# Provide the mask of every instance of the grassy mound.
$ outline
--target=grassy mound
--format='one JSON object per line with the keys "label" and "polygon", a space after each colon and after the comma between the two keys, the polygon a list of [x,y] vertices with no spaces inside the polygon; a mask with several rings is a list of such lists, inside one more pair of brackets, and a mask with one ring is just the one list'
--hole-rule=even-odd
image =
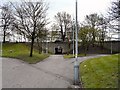
{"label": "grassy mound", "polygon": [[3,44],[3,49],[2,47],[3,51],[2,56],[4,57],[15,58],[20,59],[27,62],[31,64],[36,63],[48,57],[50,55],[46,54],[39,54],[37,50],[34,49],[33,52],[33,57],[29,57],[30,49],[30,48],[23,43],[7,43]]}
{"label": "grassy mound", "polygon": [[111,55],[113,56],[108,56],[97,58],[92,59],[85,61],[80,64],[80,77],[82,81],[84,89],[85,88],[118,88],[118,55]]}

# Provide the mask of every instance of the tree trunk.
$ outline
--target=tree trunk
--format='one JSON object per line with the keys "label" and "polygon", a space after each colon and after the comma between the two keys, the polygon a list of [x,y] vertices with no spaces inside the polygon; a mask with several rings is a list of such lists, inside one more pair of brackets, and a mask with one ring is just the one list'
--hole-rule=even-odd
{"label": "tree trunk", "polygon": [[63,28],[61,24],[60,28],[61,26],[61,37],[62,41],[65,41],[64,33],[63,32]]}
{"label": "tree trunk", "polygon": [[6,34],[5,36],[6,32],[4,29],[4,32],[3,43],[7,42],[5,40],[5,38]]}
{"label": "tree trunk", "polygon": [[92,38],[93,36],[92,41],[92,45],[94,48],[95,40],[95,25],[93,23],[92,27],[93,31],[92,32]]}
{"label": "tree trunk", "polygon": [[33,19],[34,25],[34,29],[33,30],[32,37],[31,48],[30,53],[30,57],[32,57],[33,53],[33,48],[35,36],[36,26],[36,22],[34,21],[35,19],[36,18]]}
{"label": "tree trunk", "polygon": [[87,55],[87,46],[85,44],[84,48],[85,56]]}
{"label": "tree trunk", "polygon": [[34,39],[34,34],[35,36],[34,32],[33,32],[31,45],[30,56],[31,58],[33,55],[33,51]]}
{"label": "tree trunk", "polygon": [[92,44],[94,48],[95,45],[95,35],[93,31],[93,35]]}

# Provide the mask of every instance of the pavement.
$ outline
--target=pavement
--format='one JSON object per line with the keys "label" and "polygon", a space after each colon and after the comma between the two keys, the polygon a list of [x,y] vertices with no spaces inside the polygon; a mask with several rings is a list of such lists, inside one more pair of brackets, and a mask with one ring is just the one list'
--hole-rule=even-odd
{"label": "pavement", "polygon": [[[74,63],[75,59],[74,58],[70,59],[64,59],[62,55],[51,55],[51,56],[44,60],[36,64],[28,64],[22,61],[17,59],[7,58],[2,58],[2,88],[67,88],[71,87],[72,84],[73,86],[74,78]],[[78,59],[79,63],[87,59],[92,58],[103,56],[107,56],[105,55],[90,55],[92,56],[80,57]]]}

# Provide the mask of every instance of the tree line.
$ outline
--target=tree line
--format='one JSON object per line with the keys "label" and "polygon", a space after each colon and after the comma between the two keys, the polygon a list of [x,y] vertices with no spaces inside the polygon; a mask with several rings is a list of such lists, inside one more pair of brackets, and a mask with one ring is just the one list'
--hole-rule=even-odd
{"label": "tree line", "polygon": [[[98,15],[97,13],[93,13],[89,15],[86,15],[85,18],[84,22],[80,23],[78,23],[78,35],[79,41],[80,41],[83,48],[84,48],[85,54],[88,49],[88,47],[92,44],[93,48],[96,43],[97,42],[101,47],[102,49],[103,47],[103,45],[105,40],[108,36],[108,30],[110,29],[115,33],[119,33],[120,31],[120,26],[119,22],[120,18],[120,2],[119,0],[115,0],[117,1],[112,2],[112,7],[109,7],[108,16]],[[72,42],[73,38],[72,38],[74,27],[75,27],[74,23],[74,19],[72,19],[70,14],[66,12],[58,12],[55,16],[55,23],[53,23],[52,28],[53,31],[52,32],[53,38],[56,35],[58,35],[57,30],[59,30],[62,41],[64,41],[68,42],[68,47],[69,45],[71,40]]]}
{"label": "tree line", "polygon": [[41,0],[42,1],[36,2],[25,2],[25,1],[18,3],[12,3],[12,2],[5,4],[1,7],[2,11],[1,14],[2,24],[4,35],[3,34],[4,40],[3,38],[3,43],[5,43],[5,38],[7,34],[9,34],[8,30],[13,30],[13,32],[15,31],[19,34],[24,35],[24,37],[29,39],[31,43],[30,56],[31,57],[32,57],[33,47],[33,46],[36,38],[38,41],[38,38],[42,38],[41,35],[44,36],[45,32],[47,31],[46,26],[48,23],[48,21],[46,15],[48,9],[48,5]]}
{"label": "tree line", "polygon": [[[38,1],[40,2],[28,2],[22,1],[19,3],[13,3],[11,2],[3,4],[0,8],[1,8],[1,17],[0,15],[1,23],[0,27],[1,26],[3,33],[3,43],[5,43],[6,39],[5,41],[6,36],[11,35],[13,34],[10,32],[18,32],[16,33],[25,37],[23,38],[27,38],[31,42],[30,57],[32,57],[33,47],[35,41],[37,41],[40,50],[41,45],[40,43],[44,40],[49,33],[47,32],[49,32],[46,26],[47,25],[49,24],[49,21],[47,17],[47,12],[49,8],[49,5],[45,2],[42,0]],[[84,22],[80,23],[78,21],[78,25],[79,29],[78,34],[79,40],[80,40],[82,45],[85,49],[85,52],[91,42],[93,46],[95,45],[96,41],[99,41],[101,46],[102,46],[106,36],[107,30],[109,27],[113,29],[118,32],[119,32],[119,25],[118,23],[114,25],[114,24],[110,22],[114,21],[119,22],[120,18],[120,1],[117,0],[112,3],[112,6],[109,11],[109,17],[105,17],[96,13],[90,14],[91,15],[86,15],[85,18]],[[72,38],[74,27],[75,27],[74,22],[74,21],[69,13],[65,12],[58,12],[54,17],[55,21],[56,22],[52,24],[51,29],[51,39],[55,38],[57,36],[64,42],[68,42],[68,46],[70,47],[70,42],[74,39]]]}

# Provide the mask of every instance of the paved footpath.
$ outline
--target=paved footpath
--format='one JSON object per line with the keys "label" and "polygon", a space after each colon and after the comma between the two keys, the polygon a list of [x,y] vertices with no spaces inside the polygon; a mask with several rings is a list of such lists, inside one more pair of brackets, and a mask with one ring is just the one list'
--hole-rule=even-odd
{"label": "paved footpath", "polygon": [[[5,88],[66,88],[70,87],[73,83],[73,78],[74,74],[73,70],[74,62],[75,59],[64,59],[62,55],[51,55],[51,56],[43,61],[40,62],[36,64],[28,64],[20,60],[8,58],[2,58],[2,87]],[[93,55],[95,56],[80,57],[79,56],[78,61],[81,62],[86,59],[91,58],[102,56],[105,56],[103,55]]]}

